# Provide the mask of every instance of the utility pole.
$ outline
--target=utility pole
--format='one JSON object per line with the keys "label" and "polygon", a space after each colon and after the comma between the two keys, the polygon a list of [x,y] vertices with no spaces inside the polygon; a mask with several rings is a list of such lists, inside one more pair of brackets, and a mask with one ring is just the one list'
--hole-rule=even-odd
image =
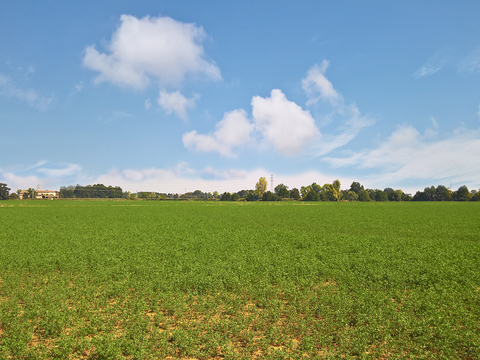
{"label": "utility pole", "polygon": [[273,193],[274,192],[273,183],[273,174],[271,174],[271,192]]}

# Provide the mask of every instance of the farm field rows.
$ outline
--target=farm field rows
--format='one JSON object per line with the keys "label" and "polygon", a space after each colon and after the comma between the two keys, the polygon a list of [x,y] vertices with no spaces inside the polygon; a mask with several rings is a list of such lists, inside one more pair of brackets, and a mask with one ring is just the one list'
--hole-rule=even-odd
{"label": "farm field rows", "polygon": [[480,344],[480,204],[452,202],[362,203],[241,202],[79,201],[0,201],[0,358],[25,359],[60,358],[75,359],[150,358],[217,359],[286,358],[370,358],[479,359]]}

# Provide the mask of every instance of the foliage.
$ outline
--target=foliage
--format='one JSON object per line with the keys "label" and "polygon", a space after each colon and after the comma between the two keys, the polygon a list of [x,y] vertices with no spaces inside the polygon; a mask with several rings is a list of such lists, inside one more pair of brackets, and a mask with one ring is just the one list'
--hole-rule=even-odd
{"label": "foliage", "polygon": [[299,190],[297,188],[293,188],[290,192],[290,198],[293,198],[295,200],[299,200],[301,198]]}
{"label": "foliage", "polygon": [[371,199],[367,191],[363,189],[362,191],[361,189],[358,195],[358,200],[363,202],[367,202],[371,201]]}
{"label": "foliage", "polygon": [[227,192],[225,192],[221,195],[220,200],[221,201],[230,201],[232,197],[231,193]]}
{"label": "foliage", "polygon": [[301,195],[302,199],[303,197],[304,199],[308,192],[310,192],[312,190],[310,186],[302,186],[300,190]]}
{"label": "foliage", "polygon": [[375,191],[374,200],[378,202],[384,201],[388,201],[388,194],[385,192],[379,189],[376,189]]}
{"label": "foliage", "polygon": [[352,182],[351,186],[350,187],[349,191],[353,191],[354,192],[358,195],[359,195],[361,190],[364,190],[363,184],[362,186],[359,182]]}
{"label": "foliage", "polygon": [[346,199],[344,200],[352,201],[356,201],[358,199],[358,195],[354,192],[350,190],[351,191],[346,192],[343,197]]}
{"label": "foliage", "polygon": [[260,177],[258,182],[256,183],[255,190],[255,195],[262,197],[267,188],[267,182],[265,178],[266,177]]}
{"label": "foliage", "polygon": [[320,201],[320,195],[316,192],[314,190],[310,190],[304,197],[303,200],[308,201]]}
{"label": "foliage", "polygon": [[[77,184],[76,186],[62,187],[60,189],[60,198],[123,198],[123,193],[121,188],[117,186],[106,186],[102,184],[98,184],[83,186]],[[140,195],[146,198],[151,196],[150,191],[144,195]]]}
{"label": "foliage", "polygon": [[424,192],[417,191],[412,200],[415,201],[452,201],[450,200],[459,201],[467,201],[471,200],[476,201],[477,197],[475,195],[476,191],[469,192],[469,191],[466,185],[460,186],[458,190],[453,192],[449,189],[442,185],[438,185],[436,189],[434,186],[424,188]]}
{"label": "foliage", "polygon": [[262,199],[262,201],[279,201],[282,199],[279,196],[274,193],[270,192],[272,191],[267,191],[263,194]]}
{"label": "foliage", "polygon": [[18,199],[18,195],[16,193],[12,193],[9,195],[9,199],[12,200],[16,200]]}
{"label": "foliage", "polygon": [[472,196],[469,191],[467,187],[468,186],[462,185],[453,195],[453,199],[457,201],[469,201]]}
{"label": "foliage", "polygon": [[283,184],[280,184],[275,187],[275,194],[281,198],[288,198],[290,197],[290,193],[287,186]]}
{"label": "foliage", "polygon": [[9,195],[10,188],[7,187],[7,184],[3,183],[0,183],[0,200],[4,200],[8,199]]}

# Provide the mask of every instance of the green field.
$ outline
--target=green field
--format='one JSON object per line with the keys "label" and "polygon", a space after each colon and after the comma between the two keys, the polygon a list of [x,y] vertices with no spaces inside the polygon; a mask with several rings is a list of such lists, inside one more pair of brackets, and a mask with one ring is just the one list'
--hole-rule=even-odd
{"label": "green field", "polygon": [[84,359],[138,358],[231,359],[272,358],[369,358],[480,359],[480,203],[438,202],[379,203],[221,202],[88,201],[0,201],[0,358],[25,359],[58,358]]}

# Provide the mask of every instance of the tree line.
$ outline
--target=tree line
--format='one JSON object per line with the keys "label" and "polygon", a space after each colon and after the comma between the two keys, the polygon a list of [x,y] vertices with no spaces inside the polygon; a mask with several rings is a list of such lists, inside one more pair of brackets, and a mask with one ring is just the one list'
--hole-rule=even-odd
{"label": "tree line", "polygon": [[267,191],[267,181],[263,176],[257,183],[254,190],[244,190],[234,193],[225,192],[220,197],[220,201],[236,201],[240,200],[251,201],[272,201],[291,200],[314,201],[357,201],[366,202],[373,201],[377,202],[390,201],[480,201],[480,192],[472,189],[471,193],[465,185],[460,187],[457,191],[453,191],[440,184],[436,189],[434,186],[427,188],[422,192],[418,191],[413,197],[409,194],[405,193],[400,189],[395,189],[388,187],[382,190],[378,189],[367,189],[358,182],[352,182],[349,189],[340,190],[340,180],[333,181],[332,184],[325,184],[321,186],[315,182],[310,185],[301,187],[300,190],[296,188],[289,189],[286,185],[280,184],[275,187],[274,192]]}
{"label": "tree line", "polygon": [[92,185],[81,186],[81,185],[64,186],[60,188],[59,197],[62,198],[122,198],[124,194],[121,187],[117,186],[106,186],[102,184],[96,184]]}
{"label": "tree line", "polygon": [[[360,201],[364,202],[373,201],[379,202],[386,201],[480,201],[480,191],[474,190],[470,191],[465,184],[454,191],[442,185],[427,187],[422,191],[417,191],[413,197],[399,189],[386,188],[383,190],[366,188],[358,182],[352,182],[349,189],[340,190],[340,181],[336,180],[329,184],[320,185],[314,182],[310,185],[290,189],[285,184],[280,184],[275,187],[274,192],[267,191],[267,182],[265,177],[261,177],[253,189],[239,191],[234,193],[226,192],[220,195],[217,191],[212,193],[199,190],[182,194],[150,192],[139,192],[135,193],[125,192],[118,186],[107,186],[100,184],[82,186],[80,185],[64,186],[60,188],[59,198],[119,198],[153,200],[176,199],[212,200],[217,199],[221,201],[279,201],[284,200],[321,201]],[[18,199],[18,193],[9,193],[10,189],[5,183],[0,183],[0,200],[13,199]],[[23,194],[23,198],[35,198],[36,190],[30,189]]]}

